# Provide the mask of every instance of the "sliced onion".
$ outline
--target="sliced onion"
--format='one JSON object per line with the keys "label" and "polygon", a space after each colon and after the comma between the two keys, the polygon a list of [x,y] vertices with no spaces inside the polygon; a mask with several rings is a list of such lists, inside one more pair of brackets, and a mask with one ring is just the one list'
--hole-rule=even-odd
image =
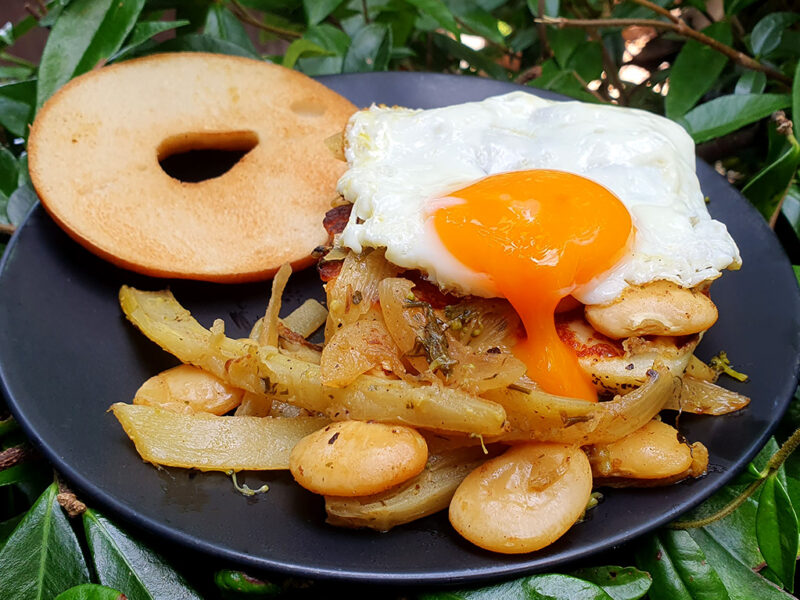
{"label": "sliced onion", "polygon": [[523,391],[509,388],[487,392],[484,396],[496,402],[505,408],[510,427],[509,432],[491,440],[514,441],[532,440],[584,445],[609,443],[619,439],[645,425],[675,396],[680,380],[672,376],[667,368],[660,364],[647,371],[648,380],[644,385],[627,394],[619,396],[608,402],[593,403],[578,399],[560,397],[535,389]]}

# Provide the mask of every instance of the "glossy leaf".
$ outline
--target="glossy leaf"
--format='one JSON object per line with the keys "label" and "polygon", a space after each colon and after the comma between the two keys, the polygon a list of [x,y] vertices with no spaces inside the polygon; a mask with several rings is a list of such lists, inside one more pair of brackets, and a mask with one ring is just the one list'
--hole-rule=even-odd
{"label": "glossy leaf", "polygon": [[69,589],[58,595],[54,600],[125,600],[125,596],[120,592],[111,588],[96,584],[83,584]]}
{"label": "glossy leaf", "polygon": [[451,590],[429,593],[424,593],[419,596],[419,600],[530,600],[530,596],[527,589],[524,585],[528,578],[522,578],[494,585],[465,590]]}
{"label": "glossy leaf", "polygon": [[527,592],[529,600],[613,600],[601,587],[590,582],[567,575],[555,574],[535,575],[524,581],[523,586]]}
{"label": "glossy leaf", "polygon": [[297,63],[297,68],[306,74],[314,76],[341,73],[345,56],[350,44],[350,37],[341,30],[326,23],[310,27],[303,37],[329,52],[331,56],[309,57],[301,57]]}
{"label": "glossy leaf", "polygon": [[795,598],[782,591],[736,559],[721,545],[710,536],[704,528],[688,530],[691,536],[702,550],[709,564],[716,572],[727,590],[731,600],[789,600]]}
{"label": "glossy leaf", "polygon": [[720,97],[700,105],[690,111],[679,121],[688,131],[697,144],[727,134],[770,115],[774,111],[786,108],[791,104],[791,97],[787,94],[734,94]]}
{"label": "glossy leaf", "polygon": [[24,517],[25,513],[20,514],[0,522],[0,550],[8,538]]}
{"label": "glossy leaf", "polygon": [[112,2],[100,26],[74,72],[73,77],[89,71],[103,64],[120,49],[124,41],[132,30],[143,7],[145,0],[120,0]]}
{"label": "glossy leaf", "polygon": [[152,49],[157,52],[208,52],[222,54],[241,56],[260,60],[260,57],[240,46],[229,41],[203,34],[187,34],[164,42]]}
{"label": "glossy leaf", "polygon": [[[755,520],[758,504],[755,498],[750,497],[736,510],[725,518],[716,521],[704,527],[705,531],[739,560],[754,569],[765,562],[759,550],[755,527]],[[740,495],[752,480],[738,485],[729,485],[724,487],[691,512],[683,516],[680,520],[694,520],[704,518],[716,513]]]}
{"label": "glossy leaf", "polygon": [[562,69],[567,68],[569,59],[573,52],[585,41],[586,37],[585,32],[576,28],[567,28],[561,29],[549,28],[547,35],[548,42],[553,52],[555,60]]}
{"label": "glossy leaf", "polygon": [[408,3],[416,7],[420,12],[433,18],[441,27],[455,35],[457,39],[460,39],[460,33],[458,25],[452,13],[445,3],[441,0],[407,0]]}
{"label": "glossy leaf", "polygon": [[317,25],[327,17],[342,4],[343,0],[303,0],[303,5],[306,15],[306,21],[309,26]]}
{"label": "glossy leaf", "polygon": [[133,29],[124,46],[114,55],[108,60],[117,60],[130,54],[139,49],[157,35],[161,33],[189,25],[190,21],[185,19],[174,21],[143,21],[136,24]]}
{"label": "glossy leaf", "polygon": [[[557,17],[559,13],[560,5],[560,0],[545,0],[544,5],[544,16]],[[530,11],[533,16],[538,17],[539,15],[539,0],[527,0],[527,4]]]}
{"label": "glossy leaf", "polygon": [[614,600],[636,600],[643,597],[648,591],[652,583],[652,579],[649,573],[639,570],[633,567],[606,566],[584,568],[574,571],[572,575],[600,586]]}
{"label": "glossy leaf", "polygon": [[214,576],[214,581],[218,589],[224,593],[229,592],[240,595],[261,598],[273,598],[282,595],[284,590],[281,586],[252,577],[245,573],[240,571],[230,570],[225,569],[216,572]]}
{"label": "glossy leaf", "polygon": [[0,550],[0,571],[2,578],[0,589],[0,600],[43,600],[53,598],[66,589],[89,581],[89,574],[78,541],[56,499],[58,491],[56,484],[51,484],[19,524]]}
{"label": "glossy leaf", "polygon": [[435,33],[433,38],[436,46],[464,61],[477,71],[483,71],[493,78],[503,80],[507,79],[507,72],[502,66],[487,57],[447,36]]}
{"label": "glossy leaf", "polygon": [[14,135],[27,138],[28,125],[32,120],[36,96],[36,80],[30,80],[0,85],[0,124]]}
{"label": "glossy leaf", "polygon": [[743,195],[748,198],[767,220],[771,219],[774,213],[778,208],[790,185],[800,163],[800,144],[793,138],[789,138],[789,142],[784,152],[772,163],[766,166],[754,176],[742,190]]}
{"label": "glossy leaf", "polygon": [[759,498],[756,525],[759,546],[768,566],[779,578],[790,592],[793,590],[794,575],[798,549],[798,520],[787,491],[775,475],[771,475],[762,486]]}
{"label": "glossy leaf", "polygon": [[758,0],[728,0],[724,3],[725,5],[725,11],[726,15],[735,15],[748,6],[752,4]]}
{"label": "glossy leaf", "polygon": [[353,38],[343,61],[343,72],[364,72],[385,70],[388,64],[392,42],[390,29],[383,25],[374,23],[363,27]]}
{"label": "glossy leaf", "polygon": [[293,68],[298,59],[304,55],[310,55],[323,56],[333,54],[307,39],[302,38],[293,41],[287,49],[283,57],[282,66],[286,68]]}
{"label": "glossy leaf", "polygon": [[600,78],[603,70],[602,50],[599,43],[586,41],[580,44],[572,53],[567,61],[566,69],[574,71],[587,83]]}
{"label": "glossy leaf", "polygon": [[767,15],[758,22],[753,29],[750,39],[750,45],[755,56],[759,57],[768,55],[780,45],[783,30],[785,29],[800,19],[800,14],[789,12],[775,12]]}
{"label": "glossy leaf", "polygon": [[765,73],[758,71],[747,70],[738,80],[734,90],[734,94],[759,94],[763,92],[766,86],[767,81]]}
{"label": "glossy leaf", "polygon": [[170,600],[199,600],[200,596],[160,557],[146,547],[129,536],[100,514],[90,509],[84,513],[83,520],[86,537],[90,549],[95,570],[100,583],[121,591],[131,600],[153,600],[161,598],[170,598]]}
{"label": "glossy leaf", "polygon": [[16,158],[5,146],[0,146],[0,194],[8,198],[13,193],[17,186],[18,174],[18,163]]}
{"label": "glossy leaf", "polygon": [[[792,92],[792,117],[796,122],[800,122],[800,62],[799,60],[794,73]],[[796,127],[797,133],[800,134],[800,127]]]}
{"label": "glossy leaf", "polygon": [[9,198],[6,209],[9,220],[13,225],[18,226],[21,224],[31,209],[38,200],[37,196],[31,185],[27,184],[16,189]]}
{"label": "glossy leaf", "polygon": [[530,83],[529,86],[555,91],[580,100],[588,102],[597,102],[597,100],[586,91],[581,84],[575,77],[572,70],[563,70],[558,67],[553,59],[551,59],[542,64],[542,71],[541,75]]}
{"label": "glossy leaf", "polygon": [[[726,56],[704,44],[691,39],[686,42],[673,63],[670,75],[670,88],[665,100],[666,117],[675,119],[687,113],[708,91],[716,82],[728,60]],[[732,44],[732,32],[729,22],[718,22],[707,27],[702,31],[706,35],[727,45]]]}
{"label": "glossy leaf", "polygon": [[663,530],[648,537],[641,545],[636,554],[636,562],[638,567],[650,573],[653,579],[653,584],[649,593],[650,600],[686,600],[711,599],[728,600],[728,595],[718,576],[708,564],[702,551],[685,531],[675,531]]}
{"label": "glossy leaf", "polygon": [[36,474],[38,467],[36,464],[27,462],[15,465],[0,471],[0,487],[17,484],[26,480]]}
{"label": "glossy leaf", "polygon": [[499,28],[499,20],[489,12],[483,9],[474,2],[469,0],[451,0],[447,3],[453,14],[469,33],[483,37],[497,44],[504,45],[506,40]]}
{"label": "glossy leaf", "polygon": [[144,4],[144,0],[73,0],[62,12],[47,39],[39,68],[37,95],[37,108],[41,106],[55,91],[74,76],[89,70],[116,52],[132,28]]}
{"label": "glossy leaf", "polygon": [[591,582],[573,576],[557,574],[547,574],[545,575],[536,575],[499,584],[475,589],[429,593],[420,595],[418,600],[574,600],[615,600],[603,588]]}
{"label": "glossy leaf", "polygon": [[207,15],[204,30],[205,34],[230,42],[239,46],[256,55],[256,50],[242,23],[226,8],[223,5],[214,3],[210,8]]}

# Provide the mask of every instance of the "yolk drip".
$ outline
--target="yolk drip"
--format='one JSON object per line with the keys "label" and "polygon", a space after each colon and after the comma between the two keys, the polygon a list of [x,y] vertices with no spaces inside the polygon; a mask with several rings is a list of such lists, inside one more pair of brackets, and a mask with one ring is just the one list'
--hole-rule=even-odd
{"label": "yolk drip", "polygon": [[547,170],[529,170],[491,176],[448,195],[448,204],[434,211],[432,218],[434,227],[443,244],[452,255],[467,267],[490,277],[501,294],[507,298],[520,316],[528,338],[514,347],[514,352],[528,366],[528,375],[550,393],[596,401],[597,395],[589,378],[580,368],[576,357],[560,340],[555,328],[554,315],[557,304],[576,288],[612,267],[623,256],[633,230],[630,216],[625,206],[607,189],[585,178],[564,172]]}

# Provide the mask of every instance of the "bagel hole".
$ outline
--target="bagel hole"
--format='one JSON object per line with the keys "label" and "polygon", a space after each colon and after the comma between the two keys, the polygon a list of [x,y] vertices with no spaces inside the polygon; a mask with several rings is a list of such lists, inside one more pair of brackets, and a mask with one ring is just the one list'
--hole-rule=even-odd
{"label": "bagel hole", "polygon": [[157,147],[157,156],[160,167],[170,177],[186,183],[195,183],[219,177],[228,172],[259,144],[258,136],[254,131],[246,130],[245,131],[184,133],[168,137]]}

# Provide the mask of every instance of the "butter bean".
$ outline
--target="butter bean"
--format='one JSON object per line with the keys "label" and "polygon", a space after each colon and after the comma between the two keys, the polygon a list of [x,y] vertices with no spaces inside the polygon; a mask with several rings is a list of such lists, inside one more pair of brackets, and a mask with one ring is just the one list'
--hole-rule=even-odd
{"label": "butter bean", "polygon": [[237,407],[242,401],[244,391],[228,384],[216,377],[196,367],[184,364],[165,371],[147,380],[136,392],[133,403],[158,407],[182,414],[209,413],[220,416]]}
{"label": "butter bean", "polygon": [[482,548],[501,553],[524,553],[534,551],[550,544],[563,535],[582,515],[590,499],[592,484],[591,472],[588,460],[580,448],[565,445],[532,443],[514,446],[502,455],[485,463],[468,475],[458,488],[450,504],[450,522],[461,535]]}
{"label": "butter bean", "polygon": [[716,322],[718,315],[716,307],[708,296],[696,289],[683,288],[669,281],[655,281],[644,285],[627,288],[617,300],[608,305],[588,305],[585,309],[586,318],[597,331],[615,339],[646,335],[675,336],[689,335],[705,331]]}
{"label": "butter bean", "polygon": [[610,444],[593,447],[588,451],[594,477],[622,477],[638,479],[660,479],[674,476],[686,472],[692,464],[692,448],[679,440],[677,430],[669,425],[660,421],[650,421],[645,426]]}
{"label": "butter bean", "polygon": [[420,473],[426,464],[428,453],[425,439],[415,430],[404,426],[354,421],[342,421],[330,425],[303,438],[294,448],[290,457],[290,471],[300,485],[319,494],[350,497],[368,495],[383,491]]}

